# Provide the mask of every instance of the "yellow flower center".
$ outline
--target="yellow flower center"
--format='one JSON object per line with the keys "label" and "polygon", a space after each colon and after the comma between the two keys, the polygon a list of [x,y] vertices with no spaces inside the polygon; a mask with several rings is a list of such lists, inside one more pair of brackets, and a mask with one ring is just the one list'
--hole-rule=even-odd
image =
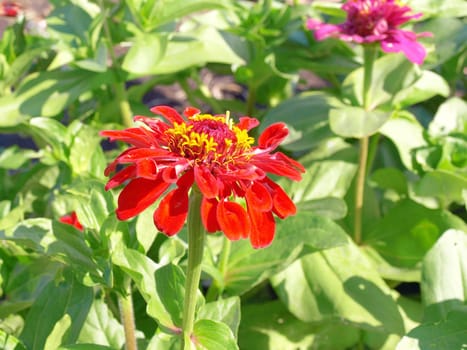
{"label": "yellow flower center", "polygon": [[246,153],[254,142],[253,138],[249,136],[246,130],[241,129],[234,125],[228,114],[225,116],[214,116],[207,114],[198,114],[188,118],[190,120],[186,123],[174,123],[174,126],[164,133],[168,136],[168,147],[170,151],[177,153],[186,158],[199,162],[213,162],[222,164],[231,162],[237,157]]}

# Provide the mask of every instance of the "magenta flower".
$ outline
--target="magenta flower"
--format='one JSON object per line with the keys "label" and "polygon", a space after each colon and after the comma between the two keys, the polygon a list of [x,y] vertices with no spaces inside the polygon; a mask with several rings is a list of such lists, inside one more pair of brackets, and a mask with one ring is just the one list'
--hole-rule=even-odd
{"label": "magenta flower", "polygon": [[413,32],[399,29],[399,26],[413,19],[417,19],[421,17],[422,13],[410,14],[411,8],[407,6],[400,6],[397,0],[348,0],[341,8],[347,12],[347,18],[345,22],[338,25],[322,23],[313,19],[308,20],[307,24],[307,28],[314,31],[315,40],[321,41],[329,37],[336,37],[342,40],[355,42],[361,44],[380,42],[382,50],[387,53],[399,52],[403,52],[408,59],[417,64],[422,64],[426,56],[426,52],[423,46],[417,42],[417,37],[428,36],[432,36],[432,33],[425,32],[417,34]]}

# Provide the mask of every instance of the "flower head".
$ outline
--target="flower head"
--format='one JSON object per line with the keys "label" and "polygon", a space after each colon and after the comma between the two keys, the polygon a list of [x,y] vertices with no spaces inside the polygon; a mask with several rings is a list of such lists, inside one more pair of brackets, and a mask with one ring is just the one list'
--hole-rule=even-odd
{"label": "flower head", "polygon": [[77,213],[73,211],[72,213],[60,217],[59,221],[63,223],[68,224],[75,227],[77,229],[81,231],[83,230],[83,227],[81,223],[80,223],[76,214]]}
{"label": "flower head", "polygon": [[330,37],[337,37],[345,41],[352,41],[361,44],[380,42],[382,50],[387,53],[394,52],[403,52],[409,60],[417,64],[422,64],[426,56],[426,52],[423,46],[417,42],[417,38],[423,36],[430,36],[433,34],[425,32],[417,34],[413,32],[399,29],[399,27],[412,19],[417,19],[421,17],[422,13],[410,14],[411,8],[407,6],[401,6],[397,0],[349,0],[341,7],[347,14],[347,18],[345,22],[338,25],[322,23],[313,19],[308,20],[307,25],[308,29],[314,30],[315,39],[320,41]]}
{"label": "flower head", "polygon": [[[163,197],[153,215],[155,225],[160,231],[170,236],[181,230],[187,218],[189,190],[195,183],[202,195],[201,213],[203,225],[208,232],[222,231],[231,240],[249,238],[254,248],[269,246],[274,236],[275,228],[274,214],[281,218],[295,214],[297,208],[281,187],[265,175],[270,173],[299,181],[304,170],[302,165],[280,152],[272,153],[289,133],[284,123],[277,123],[267,127],[258,140],[258,145],[254,146],[254,140],[247,132],[260,123],[254,118],[242,117],[237,124],[227,115],[202,114],[197,108],[189,107],[184,111],[185,118],[172,108],[165,106],[155,106],[150,111],[164,117],[166,121],[140,116],[134,118],[141,126],[120,131],[110,130],[101,132],[102,136],[130,143],[131,147],[120,154],[106,169],[106,176],[116,171],[107,183],[106,190],[126,183],[118,198],[117,218],[126,220],[140,213],[158,199]],[[117,170],[118,164],[125,164],[124,169]]]}
{"label": "flower head", "polygon": [[15,2],[11,1],[4,1],[0,3],[0,16],[13,17],[17,17],[21,11],[21,5]]}

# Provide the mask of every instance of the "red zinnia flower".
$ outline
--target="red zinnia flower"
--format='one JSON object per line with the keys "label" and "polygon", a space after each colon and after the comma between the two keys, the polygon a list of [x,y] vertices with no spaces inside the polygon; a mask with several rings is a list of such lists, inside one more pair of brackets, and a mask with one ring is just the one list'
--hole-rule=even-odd
{"label": "red zinnia flower", "polygon": [[72,213],[62,216],[59,220],[60,222],[74,226],[77,229],[81,231],[83,230],[83,226],[82,225],[79,221],[77,217],[76,212],[73,211]]}
{"label": "red zinnia flower", "polygon": [[3,1],[0,5],[0,16],[14,17],[18,16],[21,10],[21,6],[15,2],[11,1]]}
{"label": "red zinnia flower", "polygon": [[399,5],[397,0],[349,0],[341,8],[347,12],[347,20],[343,23],[335,25],[322,23],[311,18],[307,23],[308,29],[314,30],[315,39],[320,41],[330,37],[337,37],[345,41],[352,41],[360,44],[367,43],[380,42],[382,50],[387,53],[394,52],[403,52],[409,60],[417,64],[422,64],[426,55],[426,52],[423,46],[417,42],[417,38],[423,36],[431,36],[431,33],[425,32],[417,34],[411,31],[399,30],[399,26],[413,19],[421,18],[422,13],[410,14],[411,8],[407,6],[403,6]]}
{"label": "red zinnia flower", "polygon": [[[118,198],[117,218],[126,220],[140,213],[162,196],[171,186],[175,186],[160,202],[153,215],[155,226],[162,232],[170,236],[179,232],[186,221],[188,208],[188,192],[195,182],[203,196],[201,211],[203,225],[208,232],[222,231],[231,240],[249,238],[253,247],[258,248],[268,246],[274,237],[275,225],[273,213],[282,218],[295,214],[297,208],[281,187],[267,177],[266,172],[299,180],[304,169],[302,165],[280,152],[270,154],[289,135],[285,124],[277,123],[268,127],[258,139],[258,146],[253,146],[254,139],[248,135],[248,131],[260,123],[254,118],[244,117],[236,124],[226,115],[201,114],[197,108],[189,107],[184,111],[185,119],[173,108],[165,106],[155,106],[151,111],[164,117],[168,121],[140,116],[133,118],[145,125],[120,131],[113,130],[103,131],[100,135],[132,144],[131,148],[123,152],[107,168],[104,174],[108,175],[116,170],[118,164],[130,164],[112,176],[106,186],[106,190],[127,183]],[[234,198],[244,198],[244,206],[236,202]]]}

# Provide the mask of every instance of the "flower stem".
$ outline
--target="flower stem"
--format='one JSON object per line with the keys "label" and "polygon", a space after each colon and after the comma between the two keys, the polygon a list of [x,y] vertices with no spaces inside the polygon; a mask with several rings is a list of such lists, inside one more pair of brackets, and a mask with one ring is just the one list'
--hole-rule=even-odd
{"label": "flower stem", "polygon": [[255,113],[254,112],[256,101],[256,87],[252,85],[250,85],[248,90],[248,94],[246,103],[247,105],[246,110],[246,114],[247,116],[251,116]]}
{"label": "flower stem", "polygon": [[135,331],[135,327],[134,312],[131,291],[131,281],[129,278],[125,278],[125,289],[126,295],[118,294],[118,303],[120,312],[120,316],[124,329],[125,339],[125,350],[137,350],[137,344]]}
{"label": "flower stem", "polygon": [[[354,224],[354,240],[357,244],[361,244],[362,234],[362,217],[363,213],[364,191],[366,179],[368,155],[369,136],[363,136],[359,141],[359,157],[357,177],[355,193]],[[377,50],[374,45],[364,45],[364,58],[363,67],[364,71],[362,96],[363,98],[363,108],[368,112],[371,108],[370,96],[371,90],[371,85],[373,70],[373,66]]]}
{"label": "flower stem", "polygon": [[188,218],[188,262],[185,286],[185,295],[182,326],[183,332],[182,350],[188,350],[192,349],[191,342],[191,336],[194,328],[195,312],[198,288],[201,274],[201,266],[203,255],[205,240],[205,232],[202,224],[200,212],[202,196],[198,188],[194,186],[190,198]]}

